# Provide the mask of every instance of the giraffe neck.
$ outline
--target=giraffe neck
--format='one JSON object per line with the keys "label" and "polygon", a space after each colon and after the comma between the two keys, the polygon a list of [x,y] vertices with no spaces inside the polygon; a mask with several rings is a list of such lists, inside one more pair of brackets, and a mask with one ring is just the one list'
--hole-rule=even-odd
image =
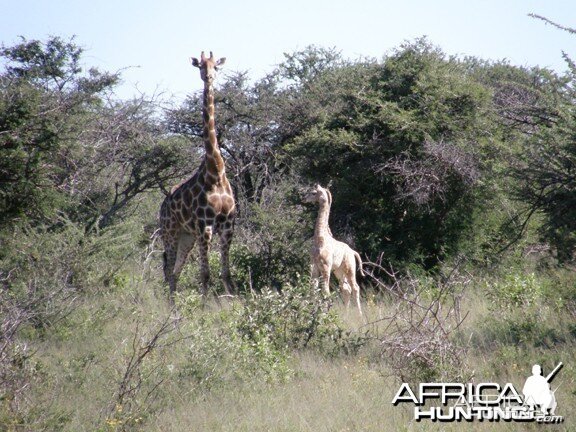
{"label": "giraffe neck", "polygon": [[225,165],[221,154],[217,140],[215,125],[214,106],[214,92],[212,84],[205,82],[203,100],[203,138],[205,147],[206,183],[218,183],[224,176]]}
{"label": "giraffe neck", "polygon": [[315,227],[315,236],[318,237],[325,236],[330,234],[329,225],[330,202],[319,202],[319,211],[318,216]]}

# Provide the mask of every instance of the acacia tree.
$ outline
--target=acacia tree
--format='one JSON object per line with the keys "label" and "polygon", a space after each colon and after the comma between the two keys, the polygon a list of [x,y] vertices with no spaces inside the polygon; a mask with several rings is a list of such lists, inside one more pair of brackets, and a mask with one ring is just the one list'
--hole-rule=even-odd
{"label": "acacia tree", "polygon": [[0,142],[2,153],[0,160],[0,224],[5,224],[22,217],[40,219],[53,213],[56,208],[61,208],[67,200],[66,192],[69,188],[70,168],[74,163],[72,156],[75,152],[74,140],[78,133],[86,107],[97,102],[99,96],[118,82],[118,75],[101,73],[92,68],[87,76],[80,75],[81,69],[79,63],[82,50],[72,42],[55,37],[44,43],[36,40],[30,41],[25,40],[12,47],[2,47],[0,54],[6,61],[6,66],[0,77]]}
{"label": "acacia tree", "polygon": [[[80,66],[82,51],[73,41],[54,37],[45,42],[23,40],[14,46],[0,48],[3,68],[0,72],[0,245],[0,399],[6,402],[0,408],[0,417],[9,425],[20,424],[34,407],[29,406],[27,394],[33,387],[42,385],[40,378],[29,365],[36,351],[29,342],[30,332],[22,332],[22,328],[33,328],[40,332],[46,331],[73,310],[82,292],[89,287],[101,289],[113,280],[140,237],[129,225],[116,223],[144,192],[170,188],[170,184],[181,177],[190,158],[186,157],[187,140],[167,135],[155,101],[145,97],[123,102],[115,98],[113,91],[120,76],[92,69],[84,73]],[[33,429],[42,429],[34,425],[27,425]]]}
{"label": "acacia tree", "polygon": [[[489,91],[469,76],[467,64],[450,58],[423,39],[404,46],[381,63],[370,60],[351,62],[334,60],[330,68],[324,62],[321,72],[305,80],[286,115],[288,124],[296,124],[294,136],[288,136],[283,146],[307,181],[333,182],[333,223],[340,236],[357,242],[357,248],[372,256],[384,252],[388,260],[397,264],[420,263],[429,268],[456,251],[458,242],[472,227],[474,210],[481,198],[478,180],[482,174],[483,152],[492,138],[491,103]],[[313,61],[318,55],[312,55],[300,57],[302,61]]]}
{"label": "acacia tree", "polygon": [[80,204],[76,209],[76,219],[84,221],[91,227],[104,228],[115,222],[131,204],[136,199],[145,193],[160,190],[167,195],[171,187],[183,178],[197,162],[199,156],[190,149],[190,142],[180,137],[168,134],[164,123],[158,113],[159,108],[155,100],[141,97],[127,101],[105,100],[101,106],[91,112],[90,119],[82,133],[81,141],[85,150],[75,174],[76,187]]}
{"label": "acacia tree", "polygon": [[[509,232],[501,250],[505,250],[522,238],[529,227],[537,227],[542,242],[549,244],[561,262],[573,260],[576,241],[574,219],[574,166],[576,162],[574,146],[575,119],[573,113],[576,96],[575,89],[576,66],[567,54],[562,53],[567,65],[567,73],[560,75],[548,69],[538,67],[520,68],[501,63],[478,69],[479,79],[493,89],[495,106],[498,114],[497,120],[503,127],[499,130],[503,145],[499,147],[496,160],[506,172],[506,186],[518,204],[506,226]],[[576,31],[559,25],[542,16],[531,14],[533,18],[542,20],[562,30],[572,33]],[[533,215],[540,215],[537,222]]]}
{"label": "acacia tree", "polygon": [[[538,212],[544,215],[544,222],[540,231],[544,240],[550,242],[557,252],[558,259],[563,262],[576,260],[576,116],[574,110],[576,103],[576,63],[564,52],[568,70],[565,76],[552,82],[549,86],[549,93],[557,95],[557,103],[550,109],[546,111],[546,116],[549,120],[532,133],[528,134],[524,153],[520,157],[514,174],[519,183],[516,191],[518,198],[529,204],[528,217]],[[541,16],[531,15],[535,18],[540,19],[572,34],[576,34],[576,30],[561,26]]]}
{"label": "acacia tree", "polygon": [[115,73],[104,73],[92,68],[85,75],[80,65],[83,50],[71,41],[54,37],[45,42],[24,40],[12,47],[2,47],[0,54],[5,60],[5,69],[0,75],[0,142],[2,153],[0,160],[0,226],[20,220],[48,224],[56,213],[61,213],[89,229],[96,226],[102,228],[111,224],[134,199],[144,192],[160,189],[165,191],[188,171],[188,165],[196,155],[186,149],[190,144],[167,134],[154,97],[143,96],[129,101],[119,101],[112,92],[120,77]]}

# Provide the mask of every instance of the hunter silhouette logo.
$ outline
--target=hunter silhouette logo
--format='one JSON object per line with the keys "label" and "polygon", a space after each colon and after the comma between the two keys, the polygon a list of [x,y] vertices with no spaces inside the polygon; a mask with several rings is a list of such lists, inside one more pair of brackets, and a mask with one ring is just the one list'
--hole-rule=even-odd
{"label": "hunter silhouette logo", "polygon": [[562,368],[563,364],[561,361],[552,372],[547,377],[543,377],[540,365],[534,365],[532,369],[532,375],[526,381],[523,388],[524,400],[531,410],[535,410],[537,405],[539,408],[542,415],[549,415],[554,416],[557,405],[555,394],[558,387],[552,391],[550,385],[550,383],[557,373]]}
{"label": "hunter silhouette logo", "polygon": [[414,419],[418,421],[427,420],[443,422],[462,421],[504,421],[548,423],[562,423],[564,418],[555,414],[557,406],[555,393],[559,386],[552,390],[550,384],[563,366],[561,361],[545,378],[542,374],[542,369],[539,364],[532,367],[532,375],[527,378],[520,394],[512,383],[507,383],[503,386],[495,382],[475,383],[420,383],[417,388],[413,390],[408,383],[403,383],[392,400],[392,404],[396,406],[401,403],[412,403],[414,407]]}

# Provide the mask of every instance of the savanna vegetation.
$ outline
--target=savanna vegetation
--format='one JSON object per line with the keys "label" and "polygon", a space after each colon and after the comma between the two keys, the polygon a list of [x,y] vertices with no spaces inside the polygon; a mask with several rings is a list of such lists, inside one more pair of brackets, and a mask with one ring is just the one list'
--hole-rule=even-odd
{"label": "savanna vegetation", "polygon": [[[83,51],[73,39],[53,37],[45,41],[27,40],[1,48],[0,102],[0,431],[178,431],[457,430],[460,424],[413,423],[411,410],[390,405],[401,382],[514,382],[519,389],[536,362],[547,372],[561,361],[565,364],[558,378],[558,413],[567,417],[557,428],[575,428],[569,407],[576,406],[576,65],[567,55],[564,75],[541,67],[517,67],[504,61],[451,57],[425,39],[405,43],[381,59],[345,60],[336,49],[313,47],[285,55],[285,61],[261,80],[233,70],[218,77],[216,93],[217,132],[240,210],[230,258],[239,294],[229,299],[215,277],[211,298],[200,298],[197,262],[192,258],[182,275],[174,309],[169,304],[161,267],[162,246],[157,238],[157,213],[165,193],[195,170],[202,156],[202,94],[193,92],[184,102],[172,104],[150,95],[124,101],[114,96],[121,74],[81,68]],[[330,222],[334,235],[361,252],[367,276],[360,279],[365,317],[343,309],[337,293],[327,299],[310,287],[309,248],[317,209],[302,204],[300,190],[315,183],[330,184],[334,198]],[[515,423],[472,423],[469,428],[515,430]],[[217,250],[210,257],[213,275],[218,273]]]}

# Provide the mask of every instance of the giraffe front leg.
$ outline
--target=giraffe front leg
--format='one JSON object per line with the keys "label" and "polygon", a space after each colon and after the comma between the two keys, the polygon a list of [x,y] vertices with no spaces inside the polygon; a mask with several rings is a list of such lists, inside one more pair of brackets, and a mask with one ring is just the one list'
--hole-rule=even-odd
{"label": "giraffe front leg", "polygon": [[316,265],[315,264],[311,264],[311,282],[313,290],[317,290],[319,286],[319,283],[320,273]]}
{"label": "giraffe front leg", "polygon": [[229,260],[229,252],[231,244],[233,233],[232,229],[222,231],[220,238],[221,269],[221,278],[225,289],[227,294],[237,293],[237,288],[231,276]]}
{"label": "giraffe front leg", "polygon": [[327,265],[323,265],[320,269],[321,278],[323,286],[323,290],[326,296],[330,296],[330,276],[331,270],[329,266]]}
{"label": "giraffe front leg", "polygon": [[207,226],[202,234],[199,239],[199,252],[200,270],[201,290],[201,294],[205,297],[208,292],[210,280],[209,257],[209,252],[210,244],[212,237],[212,226]]}

